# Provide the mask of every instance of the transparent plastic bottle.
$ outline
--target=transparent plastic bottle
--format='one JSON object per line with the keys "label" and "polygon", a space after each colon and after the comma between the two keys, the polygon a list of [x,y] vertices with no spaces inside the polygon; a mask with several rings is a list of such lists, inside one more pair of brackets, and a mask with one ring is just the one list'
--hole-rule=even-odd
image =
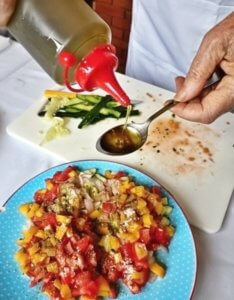
{"label": "transparent plastic bottle", "polygon": [[[27,50],[47,73],[59,84],[63,84],[63,68],[58,62],[58,56],[63,50],[67,50],[76,55],[77,63],[90,52],[95,47],[102,44],[109,44],[111,41],[111,31],[108,25],[82,0],[19,0],[16,10],[8,26],[10,32]],[[69,79],[71,83],[75,82],[73,70]],[[74,71],[76,66],[72,67]]]}

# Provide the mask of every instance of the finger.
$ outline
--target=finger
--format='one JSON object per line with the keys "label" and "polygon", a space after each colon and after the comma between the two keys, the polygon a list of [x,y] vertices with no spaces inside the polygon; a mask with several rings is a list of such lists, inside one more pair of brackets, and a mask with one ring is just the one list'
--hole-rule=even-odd
{"label": "finger", "polygon": [[177,105],[173,108],[173,112],[179,116],[183,118],[191,121],[203,123],[208,124],[214,121],[216,118],[225,113],[232,110],[234,107],[234,98],[233,94],[234,94],[233,88],[230,88],[230,80],[227,85],[227,80],[225,80],[219,84],[215,90],[211,90],[209,94],[208,94],[203,98],[198,101],[190,101],[186,103],[181,103]]}
{"label": "finger", "polygon": [[225,73],[229,75],[234,75],[234,62],[228,62],[227,60],[223,60],[220,64],[220,66]]}
{"label": "finger", "polygon": [[0,27],[3,27],[7,25],[14,11],[16,3],[16,0],[0,0]]}
{"label": "finger", "polygon": [[178,92],[182,86],[184,82],[185,78],[181,76],[179,76],[175,78],[176,90],[176,92]]}
{"label": "finger", "polygon": [[209,33],[203,40],[199,49],[193,61],[184,83],[180,90],[175,97],[177,101],[187,101],[195,97],[200,94],[208,79],[210,78],[216,67],[222,60],[225,55],[226,45],[222,44],[222,39],[218,39],[215,34]]}

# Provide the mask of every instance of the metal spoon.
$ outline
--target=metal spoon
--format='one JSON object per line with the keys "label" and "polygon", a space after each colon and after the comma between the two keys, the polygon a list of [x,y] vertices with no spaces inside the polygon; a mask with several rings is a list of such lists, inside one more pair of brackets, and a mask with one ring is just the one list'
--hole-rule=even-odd
{"label": "metal spoon", "polygon": [[141,123],[137,123],[133,122],[129,124],[128,123],[124,129],[124,125],[120,125],[113,128],[104,133],[98,140],[96,144],[97,151],[107,154],[114,155],[121,155],[128,154],[140,148],[145,142],[147,138],[148,134],[148,128],[151,122],[157,117],[177,104],[177,101],[169,100],[168,104],[167,104],[162,108],[149,117],[145,122]]}
{"label": "metal spoon", "polygon": [[[146,140],[148,135],[148,129],[151,122],[160,115],[175,106],[178,102],[174,100],[168,100],[166,105],[149,117],[145,122],[141,123],[137,123],[133,122],[129,124],[125,125],[120,125],[113,128],[104,133],[98,140],[96,144],[96,149],[100,152],[110,155],[123,155],[131,153],[142,147]],[[216,83],[221,80],[222,76],[221,73],[216,71],[213,75],[207,82],[204,88],[206,88],[211,85]]]}

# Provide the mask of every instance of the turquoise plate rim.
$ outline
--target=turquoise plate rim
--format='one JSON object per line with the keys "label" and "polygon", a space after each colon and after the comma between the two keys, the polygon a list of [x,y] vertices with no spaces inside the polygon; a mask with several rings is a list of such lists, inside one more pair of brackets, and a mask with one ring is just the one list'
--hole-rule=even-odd
{"label": "turquoise plate rim", "polygon": [[34,176],[30,178],[23,184],[16,189],[14,193],[12,193],[10,197],[6,200],[2,206],[4,208],[19,191],[30,182],[40,176],[54,169],[60,168],[64,166],[82,163],[88,162],[99,163],[108,163],[116,165],[124,168],[126,167],[128,168],[136,171],[151,179],[153,181],[165,191],[171,198],[176,204],[180,210],[187,224],[191,238],[194,252],[194,275],[193,282],[191,287],[191,291],[189,297],[190,300],[192,299],[194,293],[197,280],[197,248],[191,228],[190,224],[189,224],[187,215],[186,214],[176,199],[170,191],[166,188],[157,180],[151,175],[144,171],[142,171],[137,168],[124,163],[115,162],[110,160],[96,159],[85,159],[81,160],[76,160],[62,163],[48,168],[38,173]]}

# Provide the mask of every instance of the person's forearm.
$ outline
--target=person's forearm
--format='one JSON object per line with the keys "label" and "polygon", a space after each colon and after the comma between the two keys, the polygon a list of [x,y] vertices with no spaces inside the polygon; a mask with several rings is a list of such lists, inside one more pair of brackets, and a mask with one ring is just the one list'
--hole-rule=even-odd
{"label": "person's forearm", "polygon": [[10,19],[14,12],[17,0],[0,0],[0,27],[6,27]]}

